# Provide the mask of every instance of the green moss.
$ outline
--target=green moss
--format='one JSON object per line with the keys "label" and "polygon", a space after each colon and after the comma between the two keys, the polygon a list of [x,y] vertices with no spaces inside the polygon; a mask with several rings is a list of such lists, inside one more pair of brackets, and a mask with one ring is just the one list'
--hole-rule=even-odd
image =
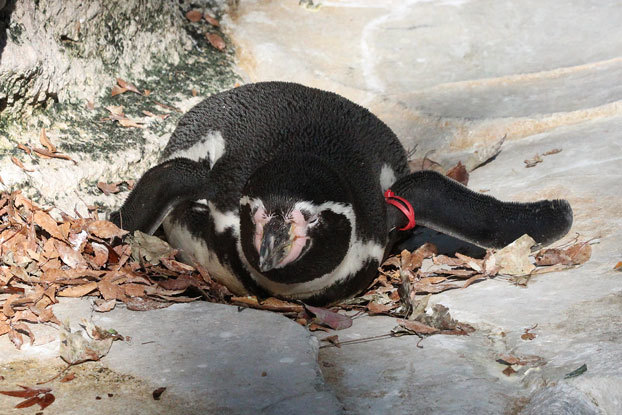
{"label": "green moss", "polygon": [[13,23],[9,26],[8,35],[12,42],[18,45],[21,45],[21,37],[25,29],[23,25],[19,23]]}

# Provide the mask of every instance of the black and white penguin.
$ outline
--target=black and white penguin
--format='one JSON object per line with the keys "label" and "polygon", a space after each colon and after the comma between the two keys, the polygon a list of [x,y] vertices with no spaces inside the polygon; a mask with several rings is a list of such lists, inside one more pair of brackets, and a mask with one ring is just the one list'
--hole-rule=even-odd
{"label": "black and white penguin", "polygon": [[412,222],[402,211],[384,199],[388,189],[414,207],[417,223],[484,247],[502,247],[526,233],[540,243],[547,244],[565,235],[572,224],[572,211],[566,200],[545,200],[532,203],[502,202],[492,197],[474,192],[454,181],[432,171],[409,172],[406,152],[393,132],[368,110],[336,94],[292,83],[267,82],[246,85],[209,97],[183,116],[164,151],[162,162],[145,173],[120,209],[110,219],[125,229],[152,233],[162,224],[170,244],[179,249],[183,260],[200,262],[212,276],[236,294],[253,294],[301,300],[311,304],[328,304],[353,295],[367,287],[374,280],[379,265]]}

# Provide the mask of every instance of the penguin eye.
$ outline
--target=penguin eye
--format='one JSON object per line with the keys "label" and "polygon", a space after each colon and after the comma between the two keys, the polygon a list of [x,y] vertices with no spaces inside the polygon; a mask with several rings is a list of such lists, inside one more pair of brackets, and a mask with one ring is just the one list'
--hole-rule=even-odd
{"label": "penguin eye", "polygon": [[318,215],[314,215],[310,217],[308,221],[308,226],[312,226],[316,225],[319,221],[319,217]]}

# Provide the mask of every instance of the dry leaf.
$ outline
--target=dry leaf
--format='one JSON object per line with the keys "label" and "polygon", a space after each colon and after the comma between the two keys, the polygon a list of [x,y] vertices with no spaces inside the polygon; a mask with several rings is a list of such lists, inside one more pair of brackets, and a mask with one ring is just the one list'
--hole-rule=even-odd
{"label": "dry leaf", "polygon": [[550,150],[542,154],[544,156],[546,156],[556,154],[561,152],[563,150],[559,148],[555,148],[555,149]]}
{"label": "dry leaf", "polygon": [[508,366],[501,372],[507,376],[509,376],[517,372],[510,366]]}
{"label": "dry leaf", "polygon": [[537,336],[533,333],[530,333],[528,332],[521,335],[521,339],[526,340],[532,340]]}
{"label": "dry leaf", "polygon": [[103,220],[99,220],[92,222],[88,225],[87,230],[92,234],[98,237],[103,239],[107,239],[115,237],[120,237],[129,233],[128,231],[121,229],[111,222]]}
{"label": "dry leaf", "polygon": [[64,383],[69,382],[75,379],[76,376],[75,373],[69,373],[61,379],[60,380],[61,383]]}
{"label": "dry leaf", "polygon": [[243,304],[255,308],[273,311],[288,312],[302,312],[304,309],[302,305],[285,301],[272,297],[266,299],[260,302],[255,296],[247,296],[243,297],[232,297],[231,302],[238,304]]}
{"label": "dry leaf", "polygon": [[395,305],[391,303],[389,304],[380,304],[376,302],[373,301],[369,303],[368,302],[367,307],[368,312],[370,315],[379,314],[385,314],[387,313],[394,308],[395,308]]}
{"label": "dry leaf", "polygon": [[90,282],[88,283],[69,287],[57,293],[57,296],[66,297],[81,297],[86,295],[98,288],[97,282]]}
{"label": "dry leaf", "polygon": [[329,327],[335,330],[339,330],[351,327],[352,323],[352,319],[350,317],[322,308],[312,306],[304,304],[306,310],[314,315],[316,320],[318,323]]}
{"label": "dry leaf", "polygon": [[51,143],[47,136],[45,128],[41,129],[39,140],[40,138],[40,143],[51,153],[55,153],[57,150],[55,146]]}
{"label": "dry leaf", "polygon": [[122,118],[117,120],[121,126],[125,127],[134,128],[146,128],[146,126],[142,123],[140,121],[127,118]]}
{"label": "dry leaf", "polygon": [[189,11],[186,14],[186,18],[190,21],[194,23],[200,21],[203,16],[202,12],[198,9],[194,9]]}
{"label": "dry leaf", "polygon": [[101,181],[97,183],[97,188],[103,192],[106,196],[120,192],[120,188],[118,186],[119,183],[105,183]]}
{"label": "dry leaf", "polygon": [[114,85],[111,90],[111,96],[113,97],[124,93],[128,90],[118,85]]}
{"label": "dry leaf", "polygon": [[87,361],[97,361],[107,354],[113,342],[113,338],[109,337],[102,340],[98,340],[91,337],[91,331],[87,328],[86,332],[87,336],[80,330],[72,332],[70,328],[62,324],[60,334],[60,357],[69,364],[73,365]]}
{"label": "dry leaf", "polygon": [[113,116],[122,118],[126,116],[124,115],[123,110],[123,106],[111,106],[113,105],[105,107]]}
{"label": "dry leaf", "polygon": [[535,244],[535,240],[526,234],[495,253],[494,255],[496,263],[500,268],[499,272],[504,274],[520,276],[521,275],[527,275],[535,269],[535,265],[533,265],[529,259],[531,252],[530,248]]}
{"label": "dry leaf", "polygon": [[222,51],[226,48],[226,44],[222,38],[218,34],[210,33],[206,33],[206,37],[210,44],[215,48],[220,51]]}
{"label": "dry leaf", "polygon": [[93,306],[94,311],[99,312],[106,312],[110,311],[115,308],[116,304],[116,300],[114,299],[108,300],[96,299],[94,302],[94,308]]}
{"label": "dry leaf", "polygon": [[68,266],[73,269],[85,269],[88,265],[86,261],[79,252],[66,245],[67,244],[58,241],[54,244],[59,254],[59,258]]}
{"label": "dry leaf", "polygon": [[539,163],[543,161],[544,160],[540,157],[541,156],[537,154],[531,159],[524,160],[524,164],[525,162],[527,168],[533,167]]}
{"label": "dry leaf", "polygon": [[591,246],[586,242],[581,243],[577,243],[571,246],[566,249],[566,253],[568,254],[571,259],[573,264],[578,265],[585,263],[591,256]]}
{"label": "dry leaf", "polygon": [[19,143],[17,146],[17,147],[25,152],[29,155],[31,155],[32,151],[30,148],[23,144]]}
{"label": "dry leaf", "polygon": [[43,157],[44,158],[51,158],[62,159],[71,161],[75,164],[77,164],[77,162],[67,155],[59,153],[55,153],[48,151],[50,150],[39,148],[33,148],[33,151],[38,155]]}
{"label": "dry leaf", "polygon": [[434,327],[431,327],[423,323],[414,320],[410,320],[398,319],[398,324],[403,327],[410,331],[420,334],[434,334],[439,332],[440,330]]}
{"label": "dry leaf", "polygon": [[11,159],[12,162],[23,170],[27,172],[34,172],[35,170],[30,169],[26,169],[22,162],[14,156],[12,156]]}
{"label": "dry leaf", "polygon": [[448,171],[447,170],[446,176],[466,186],[468,183],[469,178],[469,174],[466,169],[464,165],[459,161],[457,165],[452,168]]}
{"label": "dry leaf", "polygon": [[619,262],[615,265],[613,269],[617,271],[622,271],[622,261]]}
{"label": "dry leaf", "polygon": [[39,210],[33,213],[33,219],[34,223],[43,229],[53,237],[61,240],[65,239],[62,233],[55,220],[47,213],[42,210]]}
{"label": "dry leaf", "polygon": [[142,95],[138,88],[136,87],[132,84],[123,80],[124,79],[118,78],[116,78],[117,82],[119,86],[127,91],[129,91]]}
{"label": "dry leaf", "polygon": [[210,15],[206,13],[203,17],[209,24],[213,26],[218,27],[220,26],[219,21]]}

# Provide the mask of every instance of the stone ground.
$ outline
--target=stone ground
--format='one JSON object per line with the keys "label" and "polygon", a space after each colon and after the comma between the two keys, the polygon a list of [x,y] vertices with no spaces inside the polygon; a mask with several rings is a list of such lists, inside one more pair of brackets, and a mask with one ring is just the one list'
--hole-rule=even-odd
{"label": "stone ground", "polygon": [[[449,0],[427,1],[385,0],[322,1],[318,8],[293,1],[242,1],[237,12],[225,19],[226,30],[237,46],[239,71],[247,81],[288,80],[332,90],[366,106],[392,127],[407,147],[416,147],[418,157],[433,149],[431,157],[448,165],[508,134],[499,157],[472,173],[469,186],[507,200],[567,197],[576,213],[569,240],[578,232],[584,239],[595,238],[592,259],[580,268],[534,277],[525,289],[498,278],[432,297],[432,302],[447,305],[454,317],[477,328],[469,337],[433,336],[422,340],[411,336],[319,349],[317,337],[277,314],[195,303],[142,313],[117,309],[105,315],[92,314],[87,300],[62,302],[54,310],[75,324],[84,316],[133,338],[130,343],[115,343],[106,359],[79,367],[76,382],[50,384],[58,399],[45,414],[191,413],[504,414],[611,414],[622,413],[622,274],[611,269],[622,258],[620,229],[622,224],[622,176],[618,167],[622,158],[622,7],[617,1],[479,1]],[[6,336],[0,337],[0,375],[5,376],[2,387],[47,379],[60,367],[54,328],[42,327],[37,345],[15,353]],[[338,333],[341,341],[387,334],[395,325],[394,318],[358,317],[351,328]],[[540,357],[545,365],[505,376],[496,358],[505,354]],[[522,161],[556,147],[563,150],[527,170]],[[1,396],[0,413],[34,413],[38,410],[11,410],[17,399]],[[567,380],[563,376],[586,363],[587,372]],[[537,324],[533,341],[521,340],[521,333]],[[166,385],[161,401],[152,400],[150,391]]]}

